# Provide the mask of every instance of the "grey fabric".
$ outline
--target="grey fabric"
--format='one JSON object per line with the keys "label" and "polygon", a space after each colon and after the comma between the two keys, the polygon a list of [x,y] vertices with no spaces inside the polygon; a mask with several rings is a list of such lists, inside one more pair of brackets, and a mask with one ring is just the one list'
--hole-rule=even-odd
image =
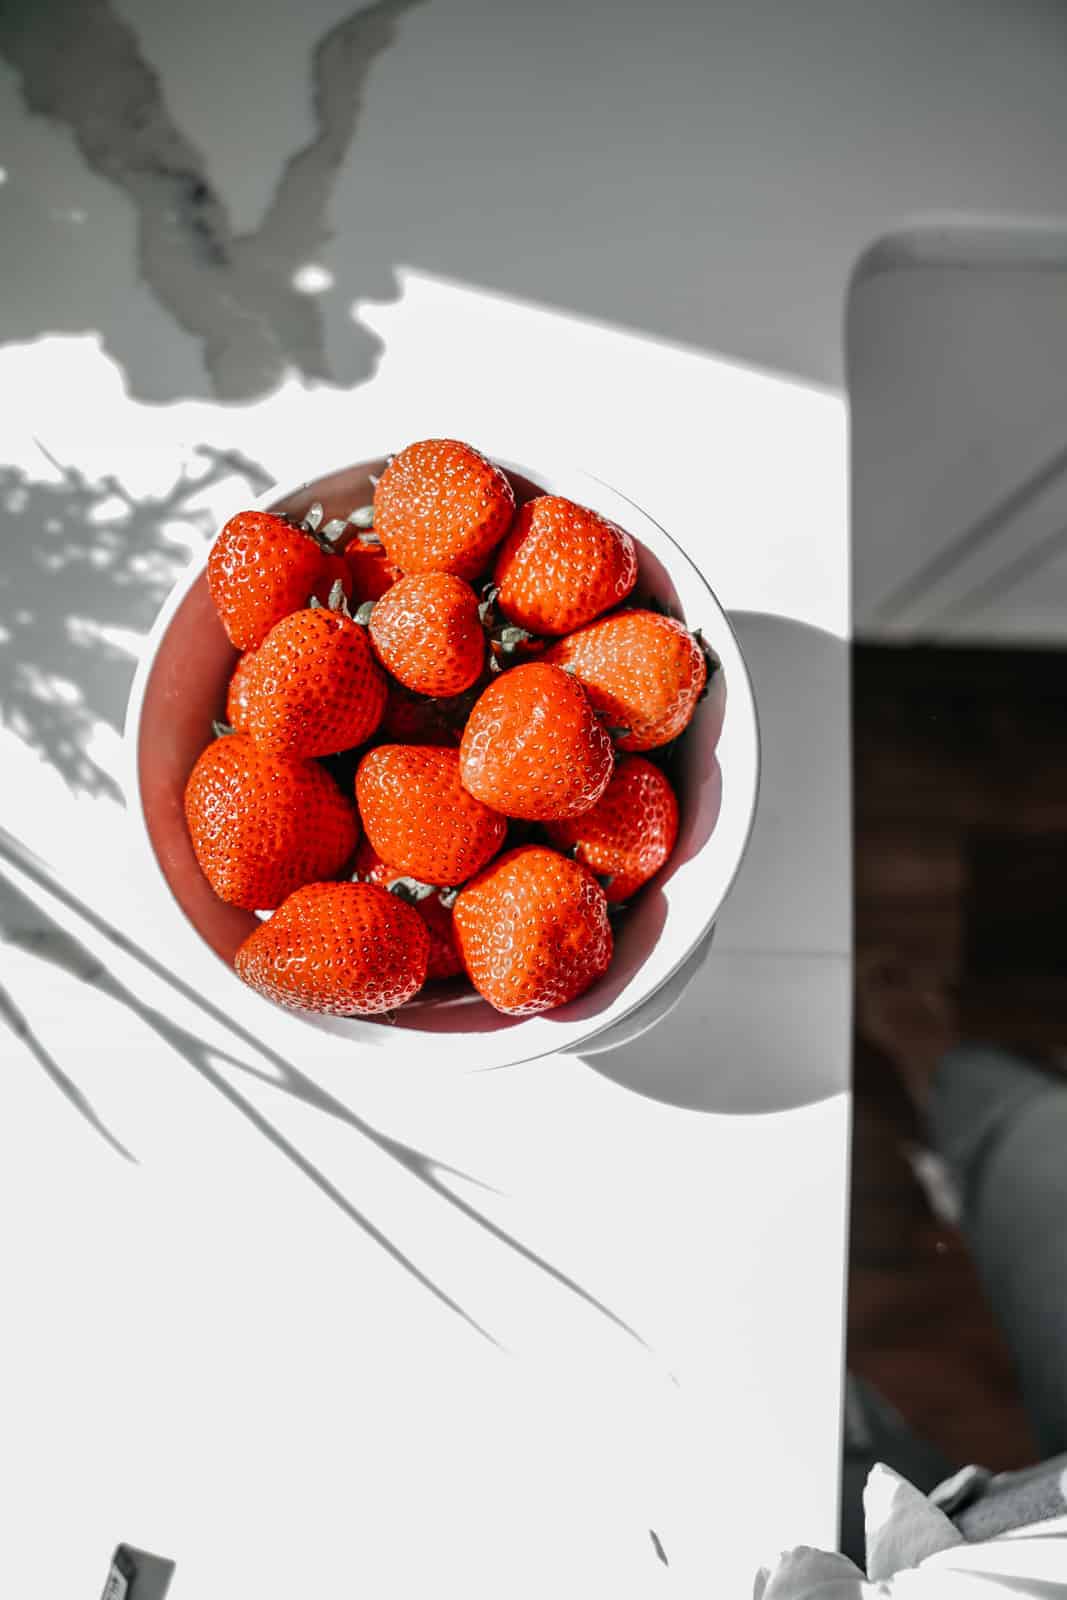
{"label": "grey fabric", "polygon": [[1042,1455],[1053,1456],[1067,1451],[1067,1084],[1020,1057],[992,1046],[958,1048],[946,1055],[934,1078],[929,1125],[935,1145],[956,1173],[963,1197],[962,1227],[995,1317],[1002,1327],[1016,1364],[1023,1397]]}
{"label": "grey fabric", "polygon": [[[992,1539],[1008,1531],[1032,1526],[1064,1515],[1067,1511],[1067,1496],[1064,1485],[1067,1480],[1067,1454],[1026,1470],[997,1476],[979,1483],[974,1497],[950,1514],[954,1523],[970,1543]],[[934,1503],[941,1503],[935,1492]]]}

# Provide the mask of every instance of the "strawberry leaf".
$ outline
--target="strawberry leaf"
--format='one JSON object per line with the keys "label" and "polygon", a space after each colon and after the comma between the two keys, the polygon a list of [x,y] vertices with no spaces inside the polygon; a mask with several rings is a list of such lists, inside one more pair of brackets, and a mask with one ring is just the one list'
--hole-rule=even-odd
{"label": "strawberry leaf", "polygon": [[229,724],[220,720],[212,720],[212,726],[215,737],[223,737],[231,735],[235,732],[234,728]]}
{"label": "strawberry leaf", "polygon": [[368,530],[374,527],[374,508],[372,503],[355,509],[349,514],[348,523],[360,530]]}
{"label": "strawberry leaf", "polygon": [[354,615],[353,620],[362,626],[368,626],[376,601],[368,600],[361,604]]}
{"label": "strawberry leaf", "polygon": [[409,904],[414,904],[433,895],[437,890],[435,886],[410,877],[403,877],[397,879],[388,886],[390,893]]}
{"label": "strawberry leaf", "polygon": [[324,515],[324,506],[319,502],[314,502],[309,508],[302,520],[301,526],[309,533],[317,534]]}
{"label": "strawberry leaf", "polygon": [[342,518],[334,518],[324,524],[320,531],[322,539],[327,540],[332,544],[339,540],[344,534],[348,526],[347,520]]}

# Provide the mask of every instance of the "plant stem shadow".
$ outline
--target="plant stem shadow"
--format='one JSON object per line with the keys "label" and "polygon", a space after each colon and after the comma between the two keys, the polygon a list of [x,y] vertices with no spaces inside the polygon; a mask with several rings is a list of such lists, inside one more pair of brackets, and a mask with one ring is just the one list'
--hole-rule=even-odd
{"label": "plant stem shadow", "polygon": [[[62,885],[6,830],[0,827],[0,861],[4,861],[77,914],[97,932],[262,1057],[274,1071],[266,1071],[207,1043],[141,1000],[40,907],[20,894],[21,910],[31,909],[36,923],[32,935],[18,940],[39,956],[96,985],[150,1026],[287,1158],[406,1271],[497,1348],[500,1343],[358,1210],[254,1104],[240,1094],[212,1064],[213,1057],[345,1123],[476,1227],[565,1288],[647,1350],[647,1343],[634,1328],[583,1286],[454,1192],[443,1180],[446,1175],[476,1183],[468,1174],[380,1131],[185,984]],[[110,1143],[118,1144],[90,1110],[73,1100]]]}

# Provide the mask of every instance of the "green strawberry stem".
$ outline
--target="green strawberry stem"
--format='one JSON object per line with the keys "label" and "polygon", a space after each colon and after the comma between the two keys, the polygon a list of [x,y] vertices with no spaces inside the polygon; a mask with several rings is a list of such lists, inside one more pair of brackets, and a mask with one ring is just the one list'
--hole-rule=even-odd
{"label": "green strawberry stem", "polygon": [[324,511],[323,503],[315,501],[308,509],[303,518],[298,521],[292,516],[286,518],[292,525],[313,541],[322,552],[328,554],[336,554],[336,542],[347,524],[334,519],[322,527]]}
{"label": "green strawberry stem", "polygon": [[308,602],[308,609],[328,609],[336,614],[341,615],[353,620],[349,607],[342,580],[338,579],[332,584],[325,607],[318,596],[312,595]]}
{"label": "green strawberry stem", "polygon": [[496,604],[500,588],[489,580],[481,591],[481,598],[478,608],[479,620],[488,637],[494,653],[508,656],[516,653],[520,646],[537,638],[532,632],[510,623],[500,616]]}

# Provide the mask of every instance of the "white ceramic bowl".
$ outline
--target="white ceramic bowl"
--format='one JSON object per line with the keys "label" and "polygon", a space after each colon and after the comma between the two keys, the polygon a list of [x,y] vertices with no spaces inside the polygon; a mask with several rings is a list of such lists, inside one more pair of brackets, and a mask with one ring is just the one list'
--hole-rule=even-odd
{"label": "white ceramic bowl", "polygon": [[[184,820],[183,793],[191,765],[212,736],[211,721],[223,713],[227,681],[236,658],[211,605],[203,560],[177,583],[148,638],[131,693],[126,726],[129,813],[136,838],[135,871],[144,874],[159,945],[153,952],[242,1025],[307,1058],[346,1059],[366,1047],[369,1054],[438,1067],[451,1060],[467,1070],[506,1066],[562,1050],[575,1051],[609,1028],[616,1037],[629,1037],[631,1030],[617,1026],[638,1011],[658,1015],[654,998],[683,970],[708,933],[739,870],[753,822],[758,788],[759,740],[750,680],[732,630],[703,576],[663,529],[618,491],[579,470],[545,470],[502,461],[521,500],[536,492],[555,492],[592,507],[628,529],[639,545],[640,571],[637,592],[669,603],[692,628],[699,627],[721,666],[680,747],[676,775],[682,819],[675,855],[617,926],[616,952],[608,975],[584,996],[566,1007],[527,1019],[504,1018],[463,985],[426,992],[402,1010],[394,1026],[376,1019],[336,1019],[282,1011],[243,985],[231,969],[234,951],[256,922],[253,915],[218,901],[197,867]],[[327,518],[344,514],[371,499],[370,477],[385,465],[382,456],[266,493],[256,504],[301,516],[315,500],[323,502]]]}

